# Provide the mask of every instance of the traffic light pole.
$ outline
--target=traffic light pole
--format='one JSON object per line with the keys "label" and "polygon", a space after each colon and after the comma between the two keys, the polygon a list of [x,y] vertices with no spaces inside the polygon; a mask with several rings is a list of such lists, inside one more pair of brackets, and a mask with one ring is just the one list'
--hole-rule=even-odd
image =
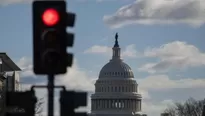
{"label": "traffic light pole", "polygon": [[48,76],[48,87],[47,85],[48,93],[48,116],[55,116],[53,115],[54,113],[54,76],[55,75],[51,74],[49,75]]}

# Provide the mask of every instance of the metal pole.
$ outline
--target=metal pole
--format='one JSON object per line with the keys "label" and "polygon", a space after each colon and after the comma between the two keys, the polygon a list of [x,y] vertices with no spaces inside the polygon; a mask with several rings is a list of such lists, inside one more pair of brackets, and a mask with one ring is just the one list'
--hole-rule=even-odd
{"label": "metal pole", "polygon": [[202,115],[200,116],[205,116],[205,105],[204,103],[203,108]]}
{"label": "metal pole", "polygon": [[48,88],[47,86],[48,90],[48,116],[53,116],[54,110],[54,100],[53,102],[54,98],[54,75],[49,75],[48,78]]}

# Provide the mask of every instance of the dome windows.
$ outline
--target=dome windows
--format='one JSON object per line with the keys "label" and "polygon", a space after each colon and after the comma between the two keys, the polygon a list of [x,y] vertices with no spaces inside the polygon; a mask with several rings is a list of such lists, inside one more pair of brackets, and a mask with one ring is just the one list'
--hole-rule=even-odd
{"label": "dome windows", "polygon": [[128,78],[126,77],[130,78],[133,78],[133,73],[131,72],[105,72],[103,77],[114,77],[112,76],[117,77],[121,77]]}
{"label": "dome windows", "polygon": [[104,66],[101,70],[100,73],[99,78],[110,77],[110,78],[114,77],[119,78],[133,78],[134,76],[132,71],[130,67],[125,63],[121,61],[112,61],[112,60]]}

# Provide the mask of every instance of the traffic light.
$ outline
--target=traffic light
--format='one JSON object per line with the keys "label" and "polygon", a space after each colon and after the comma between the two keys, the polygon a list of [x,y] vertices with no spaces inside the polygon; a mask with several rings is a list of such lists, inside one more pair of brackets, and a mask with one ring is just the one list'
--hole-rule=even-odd
{"label": "traffic light", "polygon": [[67,66],[71,66],[72,64],[73,55],[72,54],[68,54],[66,50],[68,46],[72,47],[73,45],[74,34],[70,33],[67,33],[66,30],[67,26],[74,26],[75,14],[69,13],[66,12],[66,2],[64,1],[59,0],[57,1],[34,1],[33,4],[33,55],[34,73],[37,74],[61,74],[66,73],[67,69]]}
{"label": "traffic light", "polygon": [[80,92],[68,91],[64,91],[64,90],[60,92],[60,116],[69,116],[67,115],[74,116],[87,116],[87,113],[83,112],[81,113],[77,113],[76,114],[75,109],[80,107],[81,106],[86,106],[87,104],[87,93],[85,92]]}
{"label": "traffic light", "polygon": [[6,112],[6,116],[35,116],[35,106],[37,101],[37,97],[36,99],[34,91],[18,92],[8,92],[7,90],[6,95],[6,107],[7,111]]}

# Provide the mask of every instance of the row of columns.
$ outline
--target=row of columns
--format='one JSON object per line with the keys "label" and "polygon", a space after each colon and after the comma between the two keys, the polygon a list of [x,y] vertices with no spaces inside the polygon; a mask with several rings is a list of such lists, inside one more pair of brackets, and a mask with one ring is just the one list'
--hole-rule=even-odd
{"label": "row of columns", "polygon": [[91,102],[91,109],[92,111],[95,110],[107,109],[112,110],[112,109],[114,110],[118,109],[123,110],[130,110],[135,112],[137,111],[141,111],[141,100],[135,99],[92,99]]}
{"label": "row of columns", "polygon": [[96,86],[96,91],[94,92],[138,92],[138,86],[135,84],[128,86],[123,87],[125,86],[120,87],[122,86],[114,86],[116,87],[110,86]]}

